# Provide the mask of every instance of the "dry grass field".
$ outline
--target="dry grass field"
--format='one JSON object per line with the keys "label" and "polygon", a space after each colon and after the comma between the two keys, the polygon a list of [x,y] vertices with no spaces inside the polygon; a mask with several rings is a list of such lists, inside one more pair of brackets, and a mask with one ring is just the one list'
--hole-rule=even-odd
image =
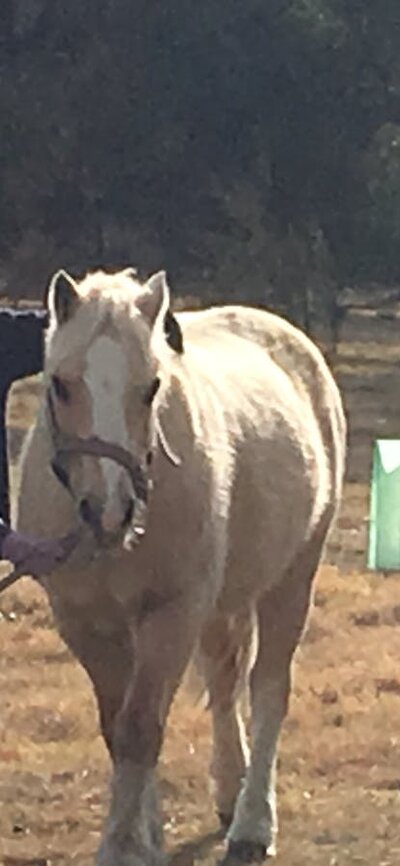
{"label": "dry grass field", "polygon": [[[277,866],[397,866],[400,862],[400,582],[396,575],[384,577],[363,571],[367,487],[357,467],[365,462],[367,434],[372,438],[380,428],[366,409],[369,420],[360,420],[360,454],[352,441],[350,478],[338,531],[326,556],[339,565],[323,564],[317,577],[315,603],[306,636],[296,659],[295,683],[288,717],[282,734],[279,767],[280,834]],[[95,708],[88,681],[56,635],[43,594],[32,582],[25,580],[0,598],[0,865],[5,866],[88,866],[92,863],[107,802],[108,759],[98,733]],[[209,717],[183,689],[172,710],[160,770],[166,838],[172,866],[190,866],[195,862],[210,866],[221,856],[222,844],[208,786]],[[10,406],[11,450],[14,456],[36,403],[37,384],[25,383],[15,388]],[[367,363],[367,379],[375,362],[380,377],[382,364],[368,345],[368,363],[350,349],[342,352],[338,371],[343,380],[361,375],[360,365]],[[391,418],[390,384],[386,403],[388,407],[386,435],[400,429]],[[350,408],[362,399],[350,382],[346,392]],[[387,362],[393,372],[400,355]],[[363,404],[356,418],[363,419]]]}

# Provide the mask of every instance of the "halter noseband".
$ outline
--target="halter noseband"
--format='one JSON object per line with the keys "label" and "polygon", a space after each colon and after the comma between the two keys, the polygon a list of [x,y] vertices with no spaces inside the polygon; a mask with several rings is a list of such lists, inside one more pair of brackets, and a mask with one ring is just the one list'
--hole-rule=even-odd
{"label": "halter noseband", "polygon": [[[74,455],[83,455],[110,459],[117,463],[128,473],[134,493],[139,505],[141,515],[148,501],[149,490],[151,482],[145,473],[141,464],[128,450],[117,444],[112,443],[95,436],[83,437],[66,434],[61,431],[58,424],[50,391],[48,389],[46,402],[51,436],[54,448],[54,453],[51,463],[51,467],[58,481],[73,495],[69,479],[68,468],[68,459]],[[144,534],[143,522],[135,518],[134,513],[129,532],[130,540],[136,540]],[[150,450],[147,455],[147,465],[150,465],[152,452]]]}

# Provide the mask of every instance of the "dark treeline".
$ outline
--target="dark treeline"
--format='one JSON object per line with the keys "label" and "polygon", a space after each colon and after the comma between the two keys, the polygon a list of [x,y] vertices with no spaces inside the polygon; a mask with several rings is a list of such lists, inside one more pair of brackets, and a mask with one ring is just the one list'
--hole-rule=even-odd
{"label": "dark treeline", "polygon": [[400,280],[400,0],[200,0],[2,0],[0,14],[0,222],[0,289],[11,296],[39,296],[51,270],[64,265],[77,274],[85,267],[136,264],[144,271],[166,266],[177,293],[264,301],[291,310],[295,318],[306,319],[310,295],[315,304],[328,308],[338,286],[348,282]]}

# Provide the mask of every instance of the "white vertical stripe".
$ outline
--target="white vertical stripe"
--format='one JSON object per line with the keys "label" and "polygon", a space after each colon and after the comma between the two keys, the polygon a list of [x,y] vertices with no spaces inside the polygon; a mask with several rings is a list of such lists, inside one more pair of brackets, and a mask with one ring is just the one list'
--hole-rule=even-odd
{"label": "white vertical stripe", "polygon": [[[92,409],[93,434],[124,447],[128,447],[128,434],[124,409],[124,397],[127,381],[128,370],[126,358],[119,344],[109,336],[104,335],[97,338],[89,349],[87,356],[87,365],[84,378],[91,397]],[[102,458],[100,462],[106,489],[107,501],[106,507],[118,507],[118,488],[124,470],[113,461],[108,459]]]}

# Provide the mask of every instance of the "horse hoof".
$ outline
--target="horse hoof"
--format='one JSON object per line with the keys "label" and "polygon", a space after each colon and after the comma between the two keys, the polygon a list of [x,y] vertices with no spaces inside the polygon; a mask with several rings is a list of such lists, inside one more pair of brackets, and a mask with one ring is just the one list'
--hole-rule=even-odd
{"label": "horse hoof", "polygon": [[241,840],[237,841],[229,841],[227,854],[224,861],[228,864],[234,862],[243,863],[261,863],[267,858],[267,848],[264,844],[257,842]]}

